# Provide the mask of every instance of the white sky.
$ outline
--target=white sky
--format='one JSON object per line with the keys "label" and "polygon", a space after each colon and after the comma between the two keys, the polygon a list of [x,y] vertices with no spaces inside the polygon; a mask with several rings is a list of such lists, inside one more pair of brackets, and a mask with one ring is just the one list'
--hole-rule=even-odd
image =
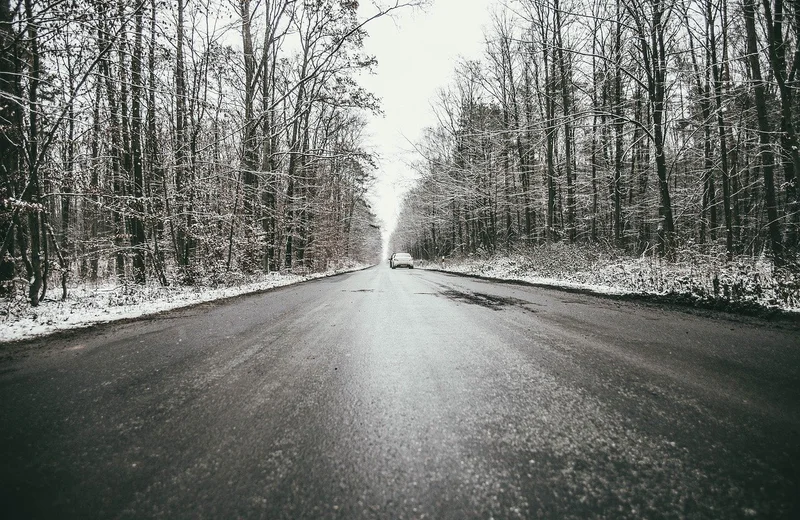
{"label": "white sky", "polygon": [[[415,160],[412,143],[419,141],[424,128],[434,126],[436,122],[431,105],[439,89],[447,85],[453,77],[455,65],[460,57],[471,59],[479,57],[483,49],[483,27],[488,24],[490,0],[433,0],[431,5],[422,10],[406,9],[392,18],[386,17],[371,22],[367,29],[369,36],[365,42],[365,51],[379,60],[373,76],[362,75],[357,79],[361,85],[382,99],[383,117],[373,117],[370,124],[371,143],[379,158],[378,181],[374,190],[374,209],[390,231],[394,228],[402,195],[407,190],[414,175],[409,163]],[[362,3],[365,14],[369,8],[366,1]]]}

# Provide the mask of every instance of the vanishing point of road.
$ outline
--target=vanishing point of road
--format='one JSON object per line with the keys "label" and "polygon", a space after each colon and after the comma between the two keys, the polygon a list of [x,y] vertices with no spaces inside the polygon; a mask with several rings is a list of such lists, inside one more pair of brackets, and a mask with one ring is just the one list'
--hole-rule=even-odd
{"label": "vanishing point of road", "polygon": [[420,270],[395,270],[379,267],[150,317],[0,348],[0,510],[3,518],[586,518],[800,518],[800,329],[793,325],[682,310]]}

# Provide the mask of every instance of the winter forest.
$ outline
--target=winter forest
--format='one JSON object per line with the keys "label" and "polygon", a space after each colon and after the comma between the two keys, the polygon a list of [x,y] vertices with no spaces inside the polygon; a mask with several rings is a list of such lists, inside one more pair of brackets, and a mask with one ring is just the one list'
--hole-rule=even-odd
{"label": "winter forest", "polygon": [[777,0],[614,0],[517,0],[503,3],[487,21],[485,54],[481,60],[459,63],[454,80],[434,102],[439,122],[418,146],[425,159],[418,164],[419,181],[405,205],[393,243],[425,258],[511,250],[545,244],[602,244],[633,256],[651,254],[672,260],[687,250],[728,261],[744,257],[769,259],[775,267],[793,265],[798,251],[799,200],[797,178],[800,161],[796,123],[800,122],[797,88],[800,84],[800,3]]}
{"label": "winter forest", "polygon": [[[364,196],[375,173],[372,158],[361,148],[365,114],[378,110],[377,100],[357,85],[353,75],[374,65],[374,59],[360,53],[367,21],[358,16],[358,2],[273,0],[96,0],[76,1],[0,0],[0,172],[0,231],[2,238],[0,281],[4,292],[24,289],[32,306],[46,294],[48,284],[67,287],[67,280],[123,279],[140,285],[151,279],[165,285],[211,282],[229,272],[321,270],[345,257],[373,262],[381,247],[380,228]],[[401,6],[395,4],[372,15],[382,16]]]}
{"label": "winter forest", "polygon": [[[380,169],[365,145],[367,119],[380,113],[380,99],[359,85],[358,76],[379,69],[379,60],[363,51],[371,21],[426,2],[382,3],[337,0],[0,0],[0,292],[21,295],[34,307],[50,291],[66,298],[68,284],[111,279],[134,285],[214,285],[232,274],[323,271],[345,260],[376,263],[386,238],[367,194]],[[620,254],[678,261],[689,251],[725,264],[752,258],[796,275],[800,213],[798,186],[800,104],[794,95],[800,82],[800,3],[780,0],[509,0],[495,2],[486,15],[484,57],[454,63],[453,79],[431,102],[438,121],[417,144],[416,182],[405,197],[389,250],[407,250],[421,259],[506,253],[558,245],[612,249]]]}

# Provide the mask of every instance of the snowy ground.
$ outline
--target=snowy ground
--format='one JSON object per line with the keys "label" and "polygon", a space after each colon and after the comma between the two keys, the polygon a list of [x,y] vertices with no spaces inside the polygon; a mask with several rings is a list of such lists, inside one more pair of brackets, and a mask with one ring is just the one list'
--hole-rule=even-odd
{"label": "snowy ground", "polygon": [[0,343],[21,340],[112,321],[140,317],[191,305],[265,290],[368,267],[364,264],[355,264],[347,267],[326,272],[303,275],[274,273],[252,277],[237,284],[218,288],[149,285],[145,286],[112,284],[75,286],[70,288],[66,301],[60,301],[61,287],[52,288],[47,299],[36,308],[32,308],[19,298],[10,300],[0,300]]}
{"label": "snowy ground", "polygon": [[521,281],[534,284],[573,289],[608,295],[653,295],[675,301],[733,311],[759,314],[780,311],[800,316],[800,272],[776,268],[766,259],[741,258],[731,263],[716,256],[691,254],[670,262],[654,256],[622,257],[612,251],[554,245],[516,254],[454,258],[446,258],[444,264],[419,262],[418,267],[436,269],[505,280]]}

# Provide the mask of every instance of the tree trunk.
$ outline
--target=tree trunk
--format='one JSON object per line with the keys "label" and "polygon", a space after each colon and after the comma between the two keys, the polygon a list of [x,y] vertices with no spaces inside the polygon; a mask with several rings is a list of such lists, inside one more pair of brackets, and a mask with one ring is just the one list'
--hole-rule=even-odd
{"label": "tree trunk", "polygon": [[131,116],[131,150],[133,173],[133,194],[130,241],[133,252],[133,272],[135,283],[144,284],[146,280],[146,271],[145,260],[146,240],[144,228],[145,208],[143,203],[144,199],[144,182],[143,158],[141,142],[142,130],[141,101],[143,87],[142,82],[142,61],[143,47],[142,43],[143,21],[142,6],[135,12],[135,41],[132,59],[131,92],[132,111]]}
{"label": "tree trunk", "polygon": [[[723,213],[725,218],[726,236],[726,250],[730,261],[733,257],[733,227],[731,211],[731,200],[730,173],[728,161],[728,150],[726,124],[724,117],[722,94],[723,87],[720,69],[716,49],[717,45],[712,14],[712,0],[706,0],[706,11],[710,53],[711,65],[714,88],[714,98],[717,117],[717,124],[720,147],[720,164],[722,175],[723,199]],[[715,201],[712,193],[711,202]],[[710,187],[713,191],[713,183]]]}
{"label": "tree trunk", "polygon": [[[18,103],[9,101],[20,98],[18,84],[18,48],[16,42],[18,38],[13,29],[13,14],[9,0],[0,0],[0,47],[3,51],[0,55],[0,97],[4,100],[0,105],[0,182],[0,199],[6,199],[18,195],[19,162],[20,154],[21,107]],[[0,210],[0,238],[3,242],[0,251],[0,296],[12,290],[10,283],[14,279],[15,269],[13,258],[15,242],[15,212],[2,206]]]}
{"label": "tree trunk", "polygon": [[25,0],[25,11],[28,22],[27,32],[30,44],[30,70],[28,82],[29,96],[28,167],[30,191],[29,201],[33,207],[28,211],[28,230],[30,238],[31,255],[30,260],[32,277],[29,289],[29,301],[32,307],[38,306],[40,299],[40,292],[43,282],[41,259],[41,228],[39,203],[40,197],[40,188],[38,150],[39,129],[38,122],[40,110],[38,92],[41,71],[38,41],[38,28],[33,22],[34,18],[32,6],[32,0]]}
{"label": "tree trunk", "polygon": [[649,42],[645,43],[647,39],[643,26],[639,27],[642,45],[643,61],[648,68],[647,72],[648,80],[648,92],[652,113],[652,124],[656,171],[658,181],[660,201],[659,215],[661,219],[659,226],[662,252],[668,252],[672,250],[675,229],[665,153],[666,126],[665,115],[666,74],[667,70],[664,38],[666,21],[663,0],[650,0],[652,18],[650,21]]}
{"label": "tree trunk", "polygon": [[613,107],[614,150],[613,189],[613,200],[614,240],[618,247],[623,247],[623,241],[622,190],[623,128],[624,124],[622,94],[622,29],[621,10],[617,5],[613,54],[614,58]]}
{"label": "tree trunk", "polygon": [[748,60],[753,81],[753,86],[759,131],[759,140],[766,201],[767,225],[771,247],[776,263],[782,263],[784,259],[784,254],[778,217],[778,212],[774,182],[774,156],[771,148],[770,137],[771,129],[767,116],[765,84],[762,77],[759,60],[755,18],[754,0],[743,0],[743,12],[745,20]]}
{"label": "tree trunk", "polygon": [[187,93],[185,81],[184,50],[184,17],[185,5],[184,0],[177,0],[176,55],[175,82],[176,97],[175,112],[175,180],[176,200],[175,215],[170,220],[171,226],[174,219],[180,219],[174,233],[175,239],[174,245],[177,263],[183,271],[184,284],[193,282],[193,277],[189,270],[190,232],[189,223],[187,213],[187,192],[192,188],[187,183],[186,175],[188,143],[187,134],[187,112],[186,101]]}
{"label": "tree trunk", "polygon": [[575,215],[576,211],[575,190],[575,184],[573,178],[573,142],[574,138],[571,117],[571,102],[570,89],[572,85],[571,73],[565,59],[562,32],[562,12],[559,6],[559,0],[554,0],[555,22],[555,33],[561,91],[564,134],[564,151],[565,177],[567,185],[566,218],[566,229],[569,242],[574,243],[576,236],[576,230]]}
{"label": "tree trunk", "polygon": [[253,271],[256,251],[254,247],[253,224],[256,218],[255,203],[255,197],[258,187],[256,171],[257,167],[257,147],[256,136],[257,124],[254,117],[255,84],[256,64],[252,41],[250,4],[249,0],[240,1],[244,67],[245,74],[244,81],[244,126],[242,168],[243,190],[243,217],[245,236],[245,248],[243,261],[245,272]]}
{"label": "tree trunk", "polygon": [[[793,62],[787,76],[786,49],[788,45],[783,36],[784,15],[783,8],[783,0],[774,0],[774,12],[770,0],[762,0],[765,15],[768,55],[774,77],[777,84],[780,97],[780,142],[787,200],[786,212],[788,217],[785,228],[787,236],[783,246],[797,248],[798,234],[798,225],[800,225],[800,202],[796,185],[797,169],[800,164],[800,147],[794,126],[793,105],[793,92],[795,87],[789,79],[795,76],[798,66],[797,59]],[[795,10],[800,7],[795,4]]]}

